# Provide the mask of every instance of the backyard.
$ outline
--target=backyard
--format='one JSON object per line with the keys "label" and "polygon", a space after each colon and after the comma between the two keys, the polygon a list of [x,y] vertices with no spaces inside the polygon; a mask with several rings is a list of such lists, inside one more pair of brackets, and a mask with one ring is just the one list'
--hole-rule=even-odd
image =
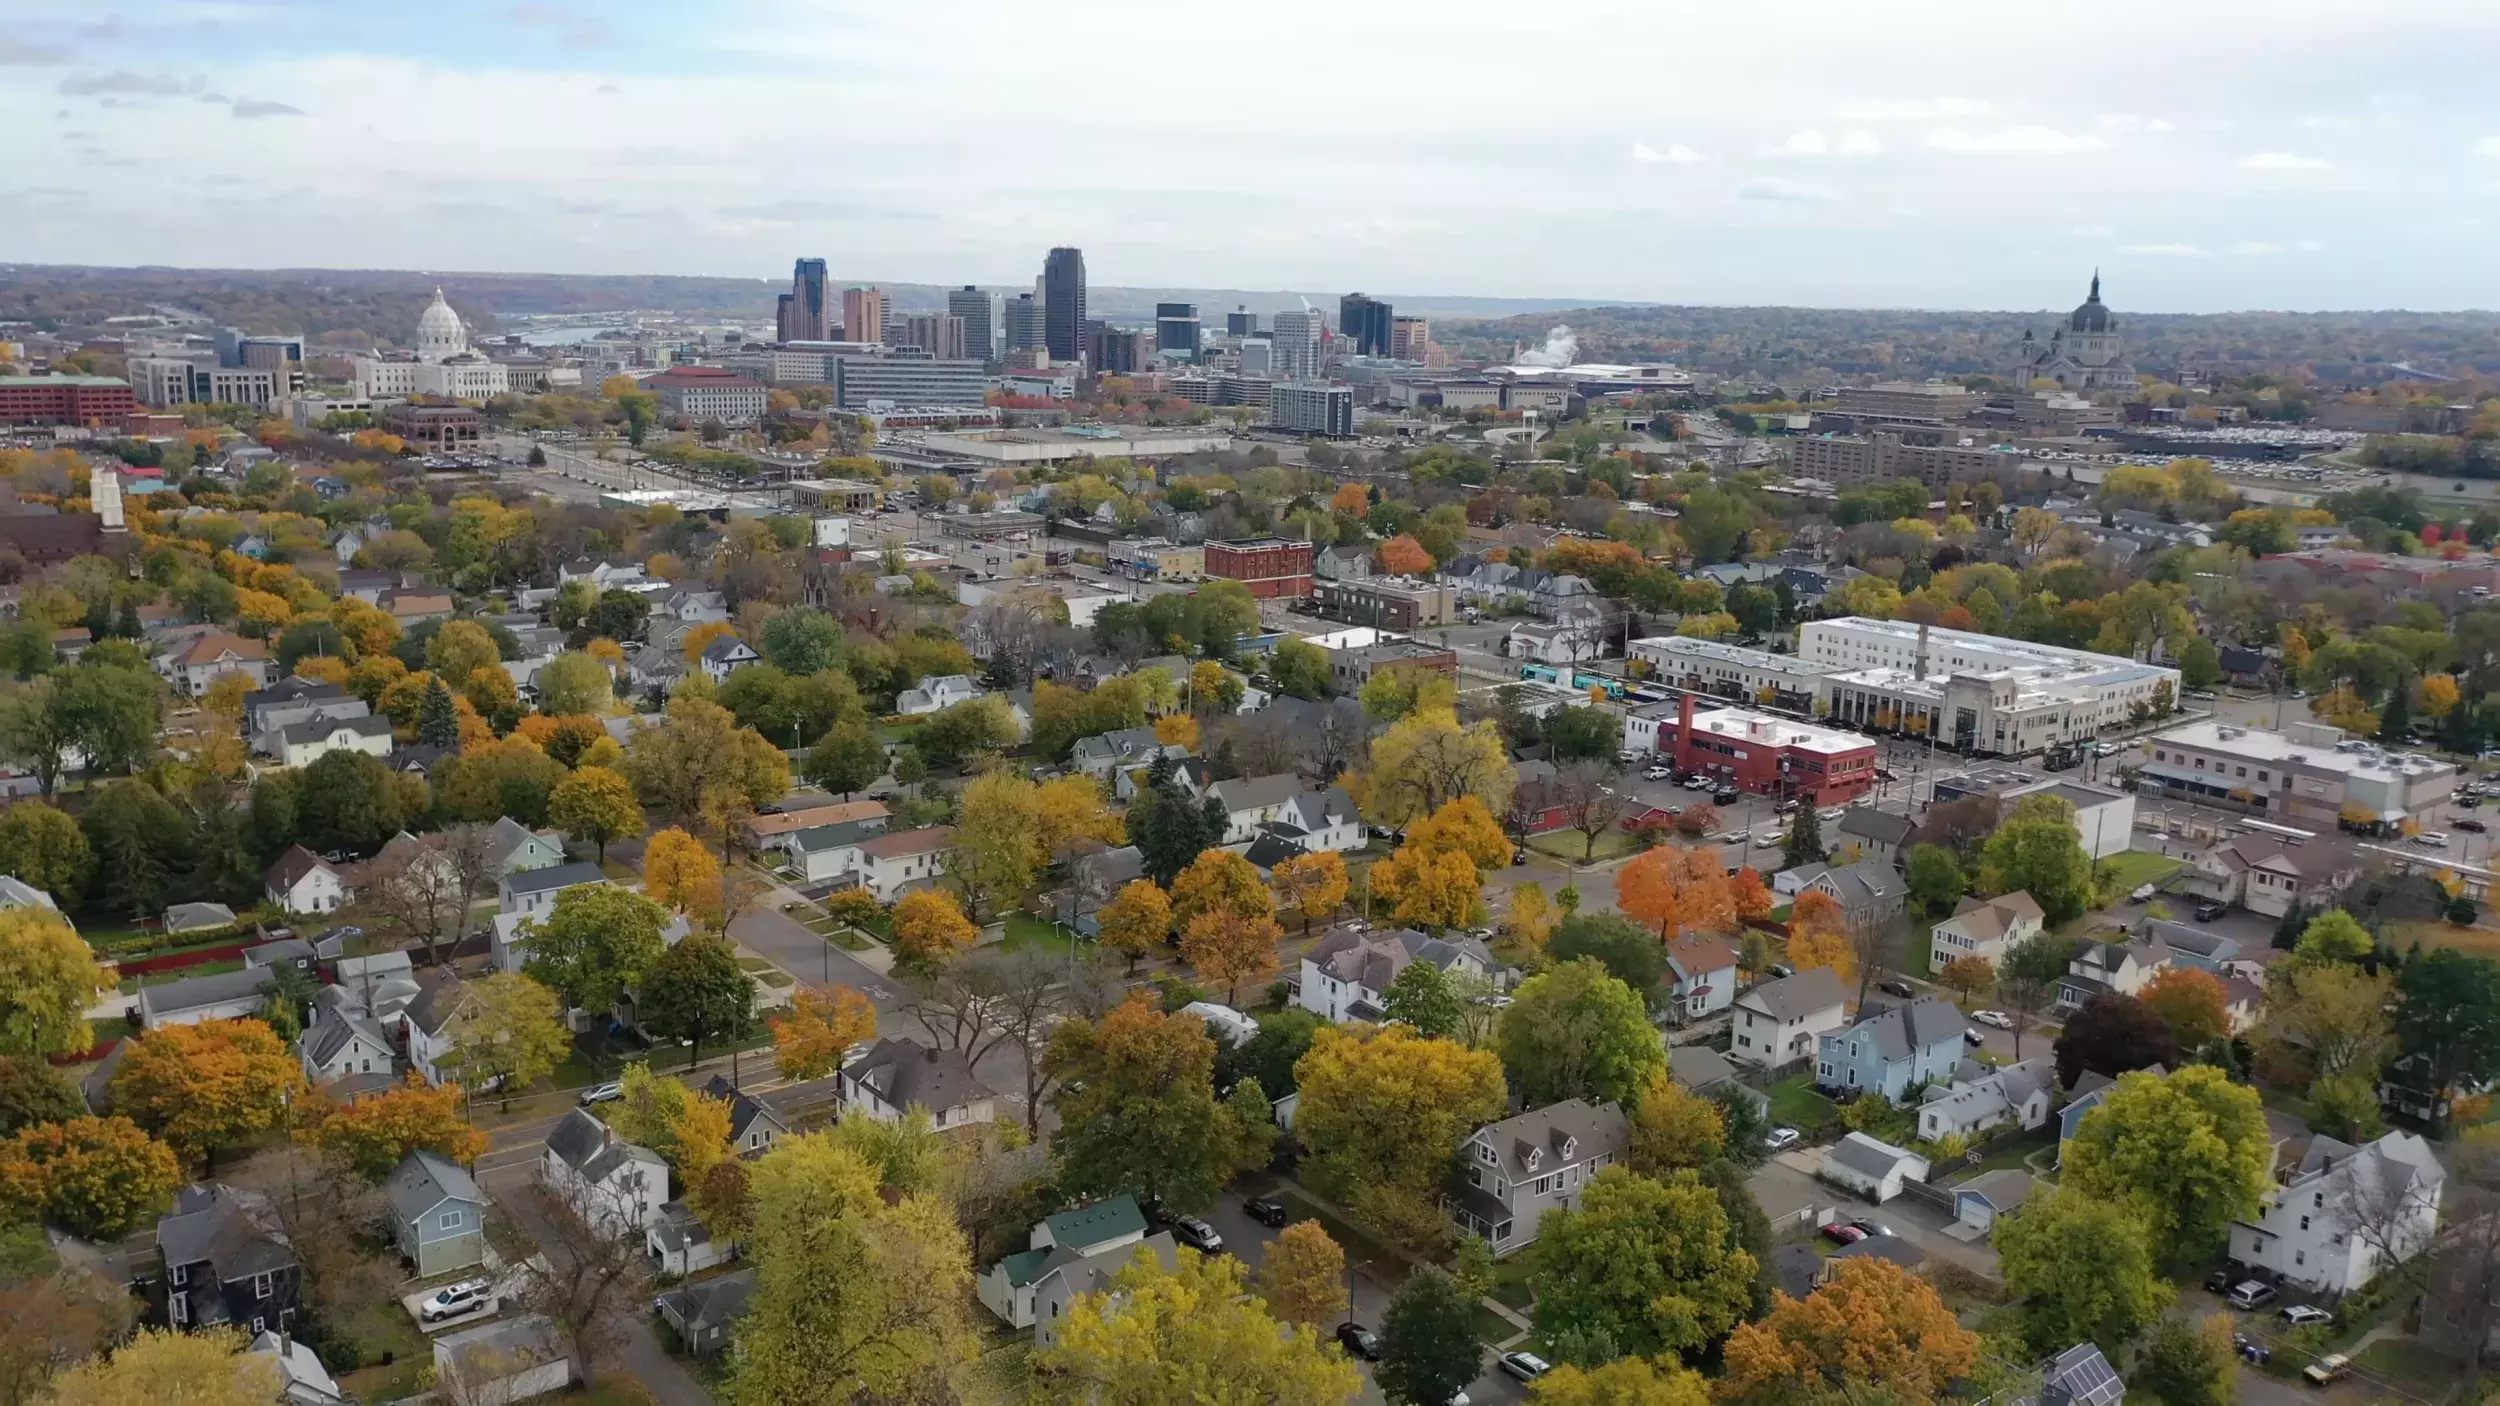
{"label": "backyard", "polygon": [[1790,1126],[1809,1133],[1834,1113],[1836,1105],[1813,1088],[1813,1074],[1808,1071],[1774,1083],[1764,1090],[1768,1097],[1771,1120],[1775,1126]]}

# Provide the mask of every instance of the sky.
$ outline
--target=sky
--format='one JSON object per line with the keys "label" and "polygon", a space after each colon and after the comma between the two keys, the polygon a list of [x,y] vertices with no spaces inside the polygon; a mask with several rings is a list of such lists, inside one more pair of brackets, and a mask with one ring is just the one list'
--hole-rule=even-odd
{"label": "sky", "polygon": [[1672,0],[1636,4],[1302,0],[1194,6],[1131,0],[428,0],[9,0],[0,34],[0,259],[28,262],[786,276],[794,256],[825,256],[841,281],[1028,284],[1052,244],[1082,246],[1094,283],[1732,304],[1980,308],[2066,307],[2097,266],[2114,307],[2144,311],[2500,307],[2499,5],[2490,0],[2107,0],[2058,7],[1907,0],[1791,0],[1772,11]]}

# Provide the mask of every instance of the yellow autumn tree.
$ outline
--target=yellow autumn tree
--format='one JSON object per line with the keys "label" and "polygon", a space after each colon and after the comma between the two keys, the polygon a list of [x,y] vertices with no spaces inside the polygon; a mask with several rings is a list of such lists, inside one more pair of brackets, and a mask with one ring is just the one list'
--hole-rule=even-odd
{"label": "yellow autumn tree", "polygon": [[805,985],[795,992],[791,1008],[771,1019],[777,1069],[783,1078],[794,1082],[825,1078],[839,1068],[850,1049],[875,1037],[878,1017],[873,1003],[859,991],[846,986],[818,987]]}
{"label": "yellow autumn tree", "polygon": [[2423,676],[2420,686],[2420,707],[2425,716],[2436,719],[2445,717],[2454,710],[2461,697],[2460,689],[2452,674],[2436,673]]}
{"label": "yellow autumn tree", "polygon": [[942,889],[921,889],[908,894],[893,907],[892,920],[898,953],[904,959],[925,965],[942,965],[978,942],[979,930],[966,918],[952,893]]}
{"label": "yellow autumn tree", "polygon": [[668,827],[653,836],[646,849],[644,865],[645,892],[652,901],[679,913],[708,921],[722,906],[722,875],[718,864],[703,843],[680,827]]}
{"label": "yellow autumn tree", "polygon": [[1299,854],[1277,864],[1272,872],[1279,894],[1301,913],[1305,932],[1317,922],[1331,917],[1346,899],[1350,886],[1347,870],[1342,857],[1333,851]]}
{"label": "yellow autumn tree", "polygon": [[1832,967],[1844,988],[1855,986],[1858,973],[1858,956],[1840,903],[1818,890],[1809,889],[1800,893],[1790,915],[1789,962],[1794,971],[1805,972],[1820,967]]}

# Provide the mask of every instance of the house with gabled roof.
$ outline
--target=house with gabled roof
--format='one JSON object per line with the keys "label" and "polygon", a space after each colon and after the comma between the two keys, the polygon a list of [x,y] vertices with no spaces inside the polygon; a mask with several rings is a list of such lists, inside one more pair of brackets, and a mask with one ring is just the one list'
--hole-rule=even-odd
{"label": "house with gabled roof", "polygon": [[976,1276],[976,1293],[983,1305],[1011,1328],[1034,1328],[1037,1345],[1055,1342],[1057,1327],[1077,1294],[1097,1292],[1142,1249],[1170,1267],[1178,1260],[1170,1231],[1151,1232],[1133,1197],[1123,1194],[1044,1218],[1033,1226],[1026,1250],[1005,1257]]}
{"label": "house with gabled roof", "polygon": [[389,1032],[374,1018],[363,1013],[318,1005],[312,1022],[298,1040],[298,1053],[308,1084],[327,1090],[338,1100],[342,1085],[356,1094],[380,1092],[391,1087],[395,1053]]}
{"label": "house with gabled roof", "polygon": [[483,1263],[485,1196],[467,1171],[427,1149],[410,1153],[383,1183],[401,1254],[415,1265],[418,1277],[431,1277]]}
{"label": "house with gabled roof", "polygon": [[1582,1191],[1603,1167],[1622,1160],[1628,1145],[1628,1121],[1618,1105],[1571,1099],[1524,1112],[1480,1128],[1461,1145],[1459,1157],[1466,1181],[1459,1193],[1446,1198],[1459,1228],[1486,1241],[1498,1257],[1534,1243],[1543,1216],[1552,1210],[1574,1208]]}
{"label": "house with gabled roof", "polygon": [[758,662],[761,657],[753,648],[734,635],[724,635],[712,640],[703,650],[700,660],[701,669],[717,684],[725,683],[729,675],[737,669]]}
{"label": "house with gabled roof", "polygon": [[437,969],[419,984],[419,992],[403,1009],[401,1021],[405,1033],[408,1062],[429,1082],[439,1086],[455,1076],[451,1066],[457,1022],[470,1006],[471,994],[456,972],[447,967]]}
{"label": "house with gabled roof", "polygon": [[551,913],[562,891],[575,886],[605,884],[608,880],[600,865],[589,861],[576,861],[545,868],[508,872],[498,882],[499,911],[541,919]]}
{"label": "house with gabled roof", "polygon": [[1853,845],[1858,847],[1862,859],[1880,862],[1896,868],[1901,867],[1917,833],[1918,825],[1907,816],[1881,810],[1872,805],[1852,805],[1845,810],[1835,829],[1836,838],[1830,842],[1838,849]]}
{"label": "house with gabled roof", "polygon": [[917,687],[901,691],[897,697],[896,712],[905,715],[933,714],[980,697],[982,690],[970,676],[954,675],[924,677]]}
{"label": "house with gabled roof", "polygon": [[257,740],[256,747],[279,763],[291,767],[304,767],[334,751],[355,751],[378,757],[387,756],[394,748],[393,722],[388,716],[322,716],[274,729]]}
{"label": "house with gabled roof", "polygon": [[250,679],[256,691],[269,688],[277,671],[267,643],[224,633],[205,634],[179,652],[164,656],[160,669],[168,674],[176,689],[187,697],[203,697],[218,678],[230,673],[239,673]]}
{"label": "house with gabled roof", "polygon": [[623,1140],[590,1112],[577,1107],[568,1111],[547,1136],[541,1159],[540,1180],[592,1224],[617,1232],[645,1230],[657,1218],[668,1194],[669,1168],[657,1152]]}
{"label": "house with gabled roof", "polygon": [[2054,1064],[2042,1056],[1995,1068],[1964,1060],[1946,1080],[1931,1085],[1917,1111],[1919,1136],[1930,1143],[1950,1134],[1967,1139],[2008,1123],[2027,1131],[2046,1124],[2055,1090]]}
{"label": "house with gabled roof", "polygon": [[703,1087],[702,1092],[707,1096],[725,1101],[729,1106],[731,1118],[729,1145],[745,1156],[759,1155],[792,1130],[782,1116],[754,1097],[737,1088],[724,1076],[715,1074]]}
{"label": "house with gabled roof", "polygon": [[1798,894],[1809,890],[1822,892],[1836,901],[1852,927],[1874,927],[1902,915],[1908,894],[1906,879],[1888,863],[1866,858],[1852,865],[1812,864],[1775,875],[1774,886],[1783,893]]}
{"label": "house with gabled roof", "polygon": [[292,725],[324,719],[345,719],[371,716],[371,710],[364,700],[349,693],[344,686],[291,677],[245,697],[245,731],[256,740],[256,749],[268,755],[276,755],[269,734]]}
{"label": "house with gabled roof", "polygon": [[1330,1020],[1383,1020],[1382,1000],[1399,973],[1412,962],[1425,961],[1445,972],[1489,979],[1499,968],[1489,951],[1472,938],[1434,938],[1412,929],[1364,932],[1342,927],[1330,932],[1303,954],[1298,1004]]}
{"label": "house with gabled roof", "polygon": [[905,1038],[886,1037],[851,1059],[838,1074],[842,1116],[863,1116],[885,1122],[899,1121],[915,1108],[926,1112],[937,1130],[994,1123],[996,1094],[979,1078],[960,1050],[929,1047]]}
{"label": "house with gabled roof", "polygon": [[174,1024],[198,1024],[209,1020],[235,1019],[259,1015],[265,1007],[275,977],[268,967],[242,969],[140,987],[136,997],[140,1028],[151,1030]]}
{"label": "house with gabled roof", "polygon": [[291,1328],[300,1303],[301,1265],[263,1195],[219,1184],[194,1183],[177,1191],[173,1209],[156,1223],[156,1246],[164,1277],[166,1320],[179,1330],[231,1324],[254,1333]]}
{"label": "house with gabled roof", "polygon": [[[745,1315],[759,1276],[755,1269],[748,1268],[707,1280],[686,1284],[661,1294],[654,1301],[656,1312],[673,1328],[691,1351],[707,1356],[727,1347],[734,1324]],[[702,1230],[700,1221],[693,1221],[693,1229]]]}
{"label": "house with gabled roof", "polygon": [[1941,972],[1948,963],[1961,958],[1976,958],[1995,968],[2009,949],[2040,934],[2044,921],[2044,911],[2027,892],[2019,891],[1986,900],[1963,898],[1952,917],[1935,925],[1931,931],[1931,972]]}
{"label": "house with gabled roof", "polygon": [[2095,996],[2105,991],[2128,996],[2137,996],[2154,977],[2174,963],[2175,955],[2162,937],[2152,936],[2120,941],[2087,942],[2078,947],[2057,987],[2056,1005],[2061,1016],[2080,1009]]}
{"label": "house with gabled roof", "polygon": [[1286,773],[1260,777],[1215,782],[1208,789],[1208,794],[1224,807],[1229,821],[1221,843],[1232,844],[1248,841],[1261,826],[1275,820],[1304,791],[1304,783],[1298,775]]}
{"label": "house with gabled roof", "polygon": [[2253,832],[2222,842],[2190,857],[2185,886],[2199,896],[2242,907],[2264,916],[2279,917],[2297,905],[2323,905],[2358,878],[2359,867],[2346,862],[2332,845],[2296,844],[2282,837]]}
{"label": "house with gabled roof", "polygon": [[1846,1025],[1846,994],[1834,969],[1822,966],[1755,986],[1734,1001],[1730,1057],[1742,1063],[1774,1067],[1815,1056],[1822,1036]]}
{"label": "house with gabled roof", "polygon": [[850,873],[857,883],[883,903],[895,902],[908,888],[930,882],[944,872],[947,855],[953,844],[956,832],[953,826],[934,826],[905,832],[876,834],[865,838],[856,845],[857,859]]}
{"label": "house with gabled roof", "polygon": [[1683,935],[1667,944],[1665,953],[1667,974],[1671,979],[1673,996],[1688,1018],[1698,1018],[1729,1007],[1736,997],[1738,951],[1734,941],[1723,935]]}
{"label": "house with gabled roof", "polygon": [[1070,759],[1071,767],[1108,784],[1116,773],[1128,767],[1145,765],[1160,757],[1180,758],[1189,755],[1186,747],[1162,742],[1148,726],[1117,730],[1079,739],[1073,745]]}
{"label": "house with gabled roof", "polygon": [[1262,828],[1296,842],[1305,852],[1343,852],[1360,849],[1366,841],[1360,812],[1343,786],[1331,786],[1321,789],[1305,789],[1292,796]]}
{"label": "house with gabled roof", "polygon": [[2430,1144],[2417,1135],[2399,1129],[2359,1147],[2319,1133],[2297,1147],[2297,1161],[2277,1168],[2278,1184],[2256,1218],[2237,1221],[2230,1228],[2229,1252],[2232,1260],[2313,1292],[2339,1296],[2363,1288],[2381,1273],[2427,1249],[2437,1228],[2446,1172]]}
{"label": "house with gabled roof", "polygon": [[1827,1090],[1844,1095],[1878,1093],[1899,1104],[1913,1087],[1933,1084],[1948,1077],[1963,1058],[1965,1025],[1957,1007],[1940,997],[1924,996],[1900,1004],[1869,1003],[1854,1025],[1820,1037],[1816,1065],[1817,1083]]}
{"label": "house with gabled roof", "polygon": [[490,873],[503,876],[523,871],[551,868],[566,863],[566,854],[560,842],[554,836],[538,834],[508,815],[500,817],[488,828],[482,841]]}
{"label": "house with gabled roof", "polygon": [[288,848],[265,875],[264,892],[268,901],[291,914],[323,914],[334,912],[346,902],[348,890],[341,872],[298,843]]}
{"label": "house with gabled roof", "polygon": [[1880,1205],[1900,1194],[1905,1181],[1926,1181],[1931,1168],[1928,1159],[1908,1150],[1882,1142],[1862,1132],[1852,1131],[1830,1149],[1825,1164],[1828,1176]]}

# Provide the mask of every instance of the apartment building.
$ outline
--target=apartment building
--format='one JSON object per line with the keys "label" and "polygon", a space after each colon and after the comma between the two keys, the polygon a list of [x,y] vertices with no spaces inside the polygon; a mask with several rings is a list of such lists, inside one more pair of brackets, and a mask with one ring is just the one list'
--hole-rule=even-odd
{"label": "apartment building", "polygon": [[1212,540],[1204,544],[1205,571],[1208,576],[1244,582],[1254,598],[1298,598],[1313,595],[1315,552],[1314,544],[1269,537],[1220,542]]}
{"label": "apartment building", "polygon": [[2028,457],[2001,447],[1972,444],[1917,444],[1897,435],[1878,432],[1868,436],[1824,435],[1796,439],[1790,446],[1794,474],[1846,486],[1892,479],[1916,479],[1938,490],[1950,483],[2010,474],[2030,464]]}

